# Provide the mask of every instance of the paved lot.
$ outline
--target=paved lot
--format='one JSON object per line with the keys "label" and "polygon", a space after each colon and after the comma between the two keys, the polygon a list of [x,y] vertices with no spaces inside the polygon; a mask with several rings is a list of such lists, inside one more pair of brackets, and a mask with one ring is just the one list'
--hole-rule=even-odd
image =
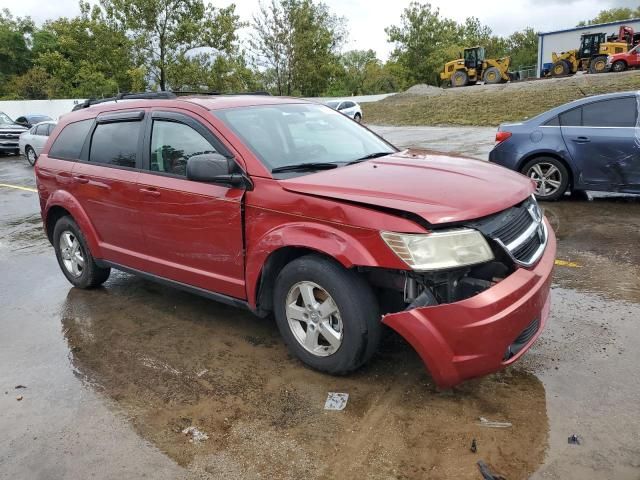
{"label": "paved lot", "polygon": [[[437,392],[413,351],[401,341],[390,335],[371,364],[354,375],[340,379],[311,372],[286,353],[273,322],[118,272],[101,289],[90,291],[73,290],[59,271],[52,249],[42,233],[32,171],[24,159],[0,157],[0,184],[23,186],[26,190],[0,186],[0,427],[0,479],[95,478],[339,478],[434,478],[479,479],[475,461],[482,459],[507,478],[640,479],[640,383],[637,375],[640,358],[640,293],[638,236],[640,231],[640,200],[629,197],[599,197],[592,200],[570,199],[544,206],[559,236],[559,258],[570,263],[556,267],[551,320],[541,339],[521,361],[504,373],[469,382],[450,392]],[[449,151],[470,152],[479,144],[467,132],[409,129],[382,132],[399,145],[413,142]],[[328,391],[349,392],[349,402],[344,412],[324,412],[324,400]],[[479,416],[513,423],[512,429],[489,429],[475,425]],[[181,431],[191,425],[201,429],[210,438],[193,444]],[[568,445],[567,437],[575,432],[582,438],[581,446]],[[473,437],[478,441],[478,454],[468,451]]]}

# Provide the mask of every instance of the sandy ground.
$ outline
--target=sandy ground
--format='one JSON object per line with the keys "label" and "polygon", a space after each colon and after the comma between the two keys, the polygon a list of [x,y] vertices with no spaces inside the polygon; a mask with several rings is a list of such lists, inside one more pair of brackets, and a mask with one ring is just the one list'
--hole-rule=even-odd
{"label": "sandy ground", "polygon": [[[92,291],[73,290],[63,277],[39,225],[37,194],[0,187],[0,327],[0,478],[214,478],[266,478],[479,479],[476,461],[482,459],[506,478],[640,479],[640,441],[638,430],[640,387],[637,377],[640,307],[637,242],[640,225],[640,202],[637,198],[600,196],[592,200],[572,199],[544,206],[559,238],[559,258],[572,262],[573,267],[557,267],[553,291],[552,319],[539,341],[523,359],[505,372],[469,382],[451,391],[438,392],[413,351],[399,337],[389,334],[372,362],[354,375],[336,378],[310,371],[287,353],[273,324],[244,312],[121,273],[114,273],[103,288]],[[0,159],[0,183],[33,186],[32,170],[22,159]],[[323,410],[329,392],[349,392],[349,402],[342,413]],[[510,429],[490,429],[476,425],[480,416],[513,423]],[[209,438],[195,443],[182,431],[192,425]],[[567,437],[575,432],[582,438],[582,445],[567,445]],[[474,437],[479,449],[474,455],[469,448]],[[461,142],[456,151],[472,149]]]}

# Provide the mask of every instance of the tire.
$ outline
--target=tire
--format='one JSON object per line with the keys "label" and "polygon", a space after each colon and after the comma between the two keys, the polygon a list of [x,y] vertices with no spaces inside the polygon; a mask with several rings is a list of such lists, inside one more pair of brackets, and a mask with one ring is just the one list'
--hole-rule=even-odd
{"label": "tire", "polygon": [[606,73],[606,68],[607,56],[596,56],[590,63],[589,68],[589,72],[593,74],[602,73]]}
{"label": "tire", "polygon": [[562,60],[557,62],[552,66],[551,71],[552,76],[563,76],[568,75],[570,71],[570,67],[567,61]]}
{"label": "tire", "polygon": [[551,157],[537,157],[526,163],[521,170],[521,173],[529,177],[536,182],[536,191],[535,195],[538,200],[553,201],[557,200],[563,196],[567,189],[569,184],[569,174],[564,164],[555,158]]}
{"label": "tire", "polygon": [[490,67],[485,71],[483,79],[485,84],[497,84],[502,82],[502,76],[500,70],[496,67]]}
{"label": "tire", "polygon": [[[274,313],[279,330],[291,353],[311,368],[334,375],[344,375],[357,369],[369,360],[378,346],[382,328],[377,301],[369,284],[357,274],[326,258],[313,254],[297,258],[285,266],[277,277],[274,290]],[[317,302],[308,308],[304,299],[312,295],[311,300]],[[325,305],[334,313],[325,316],[321,308]],[[327,340],[330,336],[323,333],[328,331],[333,334],[333,343]],[[311,328],[311,341],[305,346]],[[335,334],[340,334],[339,340]]]}
{"label": "tire", "polygon": [[34,149],[30,146],[26,146],[25,149],[25,155],[27,159],[27,160],[31,166],[34,166],[37,159],[37,156]]}
{"label": "tire", "polygon": [[354,116],[354,120],[359,123],[361,123],[362,119],[362,115],[360,113],[356,113]]}
{"label": "tire", "polygon": [[614,62],[611,68],[612,72],[621,72],[626,70],[627,66],[625,62],[621,60],[617,60],[619,61]]}
{"label": "tire", "polygon": [[[66,216],[59,219],[54,227],[53,238],[54,248],[59,265],[63,273],[70,283],[76,287],[86,289],[98,287],[106,281],[110,274],[110,268],[102,268],[97,265],[89,250],[83,234],[75,222],[71,217]],[[77,255],[78,252],[82,261],[82,267],[80,268]],[[77,268],[72,267],[75,261]],[[63,237],[66,237],[67,242]]]}
{"label": "tire", "polygon": [[455,88],[455,87],[459,87],[466,86],[468,83],[468,76],[466,72],[462,70],[455,71],[451,78],[451,86]]}

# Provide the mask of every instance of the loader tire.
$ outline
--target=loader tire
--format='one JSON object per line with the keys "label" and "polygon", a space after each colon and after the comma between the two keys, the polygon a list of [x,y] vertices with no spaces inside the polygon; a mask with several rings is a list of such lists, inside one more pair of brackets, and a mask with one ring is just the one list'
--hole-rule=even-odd
{"label": "loader tire", "polygon": [[606,72],[606,68],[607,56],[598,56],[593,59],[590,63],[589,72],[593,74]]}
{"label": "loader tire", "polygon": [[452,75],[451,80],[451,86],[455,88],[456,87],[462,87],[467,85],[469,80],[468,77],[467,73],[461,70],[458,70]]}
{"label": "loader tire", "polygon": [[552,66],[551,72],[552,76],[556,77],[557,76],[564,76],[569,74],[570,70],[570,67],[567,61],[562,60],[557,62]]}
{"label": "loader tire", "polygon": [[496,67],[490,67],[485,71],[484,78],[484,84],[496,84],[502,82],[502,76],[500,70]]}

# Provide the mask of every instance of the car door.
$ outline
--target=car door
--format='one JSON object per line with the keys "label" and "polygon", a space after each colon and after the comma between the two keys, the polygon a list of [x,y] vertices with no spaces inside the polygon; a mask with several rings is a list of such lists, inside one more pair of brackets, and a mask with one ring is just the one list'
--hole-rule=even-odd
{"label": "car door", "polygon": [[245,298],[242,200],[244,193],[243,189],[188,180],[186,176],[186,165],[189,159],[195,155],[217,152],[229,157],[229,152],[220,141],[198,117],[175,112],[156,110],[147,123],[145,146],[145,168],[139,179],[139,191],[141,206],[140,218],[146,242],[150,263],[149,271],[154,274],[181,283],[238,298]]}
{"label": "car door", "polygon": [[48,138],[50,131],[50,124],[40,124],[35,127],[35,133],[31,140],[32,145],[37,155],[41,155],[40,154]]}
{"label": "car door", "polygon": [[144,269],[144,242],[140,220],[137,180],[142,163],[143,123],[145,112],[141,110],[104,113],[98,116],[83,147],[81,158],[73,169],[74,190],[75,196],[88,216],[96,231],[104,259],[133,269]]}
{"label": "car door", "polygon": [[341,113],[350,117],[353,117],[355,113],[355,103],[351,101],[346,101],[341,104],[340,108]]}
{"label": "car door", "polygon": [[559,115],[563,138],[570,154],[582,176],[584,185],[588,188],[600,190],[634,190],[640,186],[640,137],[636,136],[637,106],[635,95],[595,101]]}

